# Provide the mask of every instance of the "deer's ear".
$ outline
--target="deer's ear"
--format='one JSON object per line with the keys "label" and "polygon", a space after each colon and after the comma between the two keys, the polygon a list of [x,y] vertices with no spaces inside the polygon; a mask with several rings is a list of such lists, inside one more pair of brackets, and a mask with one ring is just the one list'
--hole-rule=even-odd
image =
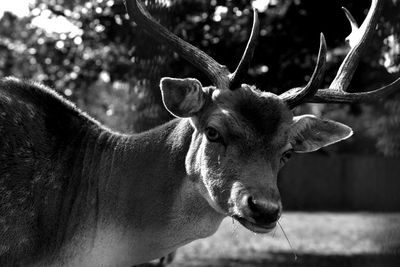
{"label": "deer's ear", "polygon": [[292,126],[290,132],[290,142],[292,146],[294,151],[300,153],[312,152],[321,148],[348,138],[353,134],[352,129],[344,124],[329,120],[320,119],[312,115],[303,115],[294,117]]}
{"label": "deer's ear", "polygon": [[183,79],[178,79],[166,77],[161,79],[160,86],[162,94],[163,103],[167,110],[173,115],[177,117],[192,117],[204,106],[205,102],[205,93],[203,92],[201,83],[196,79],[191,78]]}

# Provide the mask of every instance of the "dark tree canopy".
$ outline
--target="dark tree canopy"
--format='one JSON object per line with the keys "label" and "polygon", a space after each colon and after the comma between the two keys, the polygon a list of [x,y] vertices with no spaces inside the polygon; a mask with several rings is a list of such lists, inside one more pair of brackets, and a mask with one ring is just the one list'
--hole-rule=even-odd
{"label": "dark tree canopy", "polygon": [[[128,19],[122,1],[106,0],[38,0],[31,7],[31,15],[21,19],[7,12],[0,20],[0,76],[12,75],[23,78],[37,80],[54,88],[78,104],[81,108],[111,127],[123,131],[137,132],[148,129],[171,118],[162,106],[158,85],[159,79],[164,76],[183,77],[194,77],[200,79],[204,85],[210,84],[205,76],[167,48],[151,39]],[[344,40],[350,32],[350,27],[340,7],[345,5],[358,21],[362,22],[370,3],[364,0],[341,1],[333,0],[273,0],[269,1],[187,0],[147,0],[146,4],[153,15],[176,34],[203,50],[233,71],[239,61],[250,33],[252,20],[251,5],[260,6],[260,37],[251,66],[247,74],[246,83],[257,85],[260,89],[279,93],[293,87],[305,84],[309,79],[314,66],[318,49],[320,31],[325,34],[329,48],[327,73],[324,85],[329,84],[348,49]],[[306,105],[299,108],[295,112],[311,111],[348,123],[354,127],[357,133],[350,143],[344,144],[342,150],[372,152],[374,141],[381,151],[388,155],[400,154],[400,108],[399,95],[387,101],[371,105],[353,105],[349,107],[333,105]],[[361,63],[350,87],[355,91],[371,90],[391,81],[400,75],[400,1],[386,1],[377,37],[371,44]],[[49,32],[38,26],[38,21],[44,18],[52,19],[52,23],[65,23],[71,25],[69,32]]]}

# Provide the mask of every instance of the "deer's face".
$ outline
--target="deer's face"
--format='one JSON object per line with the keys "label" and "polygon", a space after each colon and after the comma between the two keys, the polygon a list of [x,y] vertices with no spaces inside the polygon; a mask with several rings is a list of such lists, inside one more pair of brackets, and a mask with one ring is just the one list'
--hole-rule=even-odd
{"label": "deer's face", "polygon": [[288,132],[292,117],[291,113],[284,103],[276,95],[269,93],[262,93],[245,86],[234,91],[210,90],[210,102],[199,115],[192,118],[192,123],[196,129],[187,158],[187,166],[189,171],[201,176],[201,185],[204,189],[203,193],[213,207],[223,213],[232,216],[254,231],[260,232],[272,229],[280,216],[281,204],[277,183],[277,172],[283,164],[285,155],[290,153],[291,148],[288,142]]}
{"label": "deer's face", "polygon": [[220,213],[233,217],[246,227],[255,232],[267,232],[273,229],[280,216],[282,208],[279,192],[277,186],[277,173],[287,160],[292,152],[309,152],[351,136],[351,129],[339,123],[321,120],[311,116],[293,117],[291,112],[285,103],[277,96],[271,93],[265,93],[246,85],[233,91],[210,88],[203,88],[196,79],[180,79],[164,78],[161,83],[164,104],[169,111],[176,116],[190,118],[194,130],[189,150],[186,157],[186,169],[188,174],[198,185],[199,191],[212,207]]}

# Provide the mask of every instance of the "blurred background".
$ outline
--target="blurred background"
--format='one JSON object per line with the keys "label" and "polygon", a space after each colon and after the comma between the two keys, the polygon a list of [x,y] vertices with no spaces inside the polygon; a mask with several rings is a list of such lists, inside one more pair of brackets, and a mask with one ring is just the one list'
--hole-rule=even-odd
{"label": "blurred background", "polygon": [[[280,175],[279,183],[286,212],[281,221],[293,248],[289,244],[280,228],[269,236],[256,236],[229,220],[225,221],[215,237],[195,242],[178,251],[174,265],[182,266],[400,266],[400,94],[372,104],[339,105],[305,104],[295,109],[296,114],[310,113],[340,121],[353,127],[355,135],[349,140],[308,155],[299,155],[289,162]],[[152,40],[127,18],[122,0],[19,0],[3,2],[0,7],[0,77],[11,76],[39,81],[53,88],[80,108],[111,128],[126,133],[143,132],[172,118],[162,105],[158,82],[164,76],[197,78],[205,85],[210,84],[205,76],[164,46]],[[329,51],[327,60],[328,64],[324,85],[328,86],[349,49],[344,39],[350,32],[350,27],[341,7],[349,9],[358,22],[362,23],[371,1],[359,0],[237,0],[147,0],[146,4],[151,14],[171,31],[203,50],[232,71],[239,61],[251,30],[253,6],[258,9],[260,18],[260,38],[245,82],[255,85],[262,90],[280,93],[293,87],[305,85],[312,74],[318,50],[320,31],[325,34]],[[350,85],[350,91],[369,91],[391,82],[400,76],[400,0],[386,0],[376,37],[370,44]]]}

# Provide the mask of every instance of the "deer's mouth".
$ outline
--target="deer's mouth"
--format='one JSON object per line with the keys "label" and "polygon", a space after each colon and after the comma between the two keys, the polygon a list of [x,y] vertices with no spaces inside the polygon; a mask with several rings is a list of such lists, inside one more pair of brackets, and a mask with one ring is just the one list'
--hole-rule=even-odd
{"label": "deer's mouth", "polygon": [[268,233],[272,231],[276,226],[277,222],[275,222],[267,224],[261,224],[254,222],[252,222],[243,217],[236,215],[232,215],[231,217],[233,218],[245,227],[251,231],[257,233]]}

